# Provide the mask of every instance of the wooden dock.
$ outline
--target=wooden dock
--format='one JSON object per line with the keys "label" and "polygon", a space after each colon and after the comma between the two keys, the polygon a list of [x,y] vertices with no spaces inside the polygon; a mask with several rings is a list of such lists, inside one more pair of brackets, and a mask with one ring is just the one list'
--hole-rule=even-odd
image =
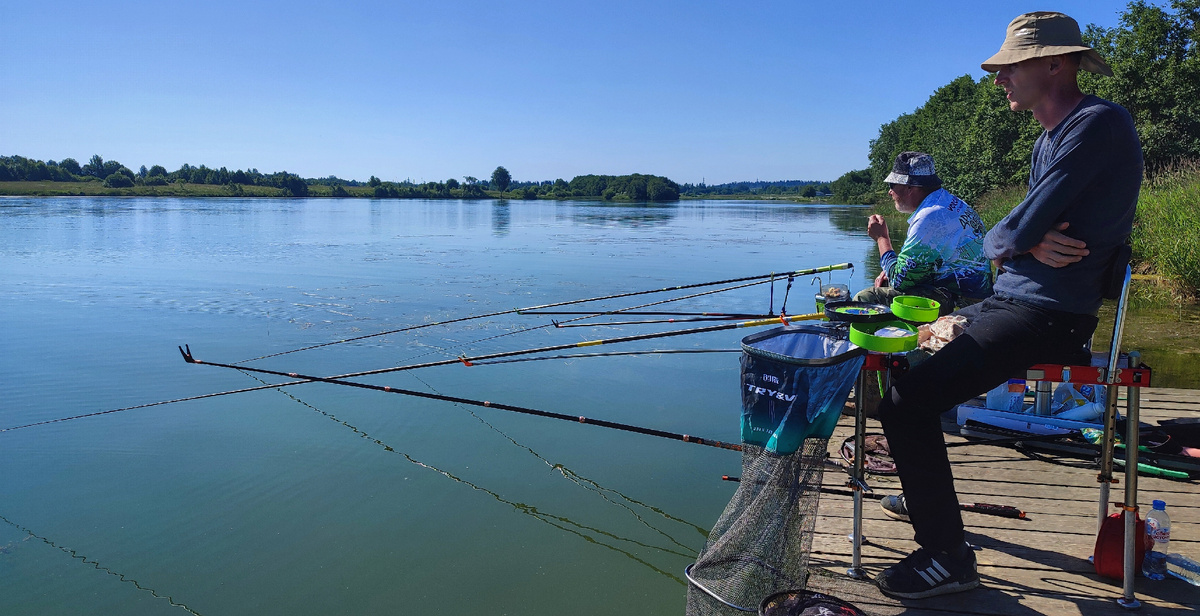
{"label": "wooden dock", "polygon": [[[822,496],[811,555],[809,589],[829,593],[851,602],[871,615],[943,615],[950,614],[1024,616],[1032,614],[1098,616],[1130,613],[1115,602],[1122,594],[1121,581],[1098,577],[1089,561],[1095,542],[1099,490],[1096,469],[1063,465],[1030,459],[1012,448],[978,445],[950,449],[959,501],[1012,505],[1028,513],[1026,520],[1009,519],[974,513],[963,513],[968,541],[976,546],[981,588],[967,592],[921,600],[895,600],[881,594],[872,582],[851,579],[845,574],[851,563],[852,500],[846,496]],[[1171,550],[1200,560],[1200,492],[1197,479],[1188,482],[1141,476],[1138,482],[1138,498],[1143,518],[1153,499],[1165,500],[1172,521]],[[883,515],[877,500],[864,499],[862,566],[871,577],[915,549],[911,526]],[[1143,614],[1195,614],[1200,608],[1200,588],[1171,577],[1157,582],[1138,577],[1135,589]],[[1141,392],[1141,421],[1151,424],[1167,418],[1200,416],[1200,390],[1150,388]],[[853,418],[844,416],[830,442],[831,456],[840,461],[837,449],[844,438],[853,435]],[[898,477],[872,476],[868,482],[877,493],[894,494],[900,491]],[[844,489],[847,475],[827,467],[823,484]],[[1111,486],[1110,501],[1124,500],[1123,470],[1120,483]],[[868,433],[882,433],[878,421],[867,420]],[[963,440],[949,435],[948,442]]]}

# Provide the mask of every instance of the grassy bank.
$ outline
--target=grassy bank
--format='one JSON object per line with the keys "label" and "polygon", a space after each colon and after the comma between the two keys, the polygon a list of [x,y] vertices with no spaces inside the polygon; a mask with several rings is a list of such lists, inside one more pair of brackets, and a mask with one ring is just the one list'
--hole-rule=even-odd
{"label": "grassy bank", "polygon": [[[1139,289],[1140,300],[1171,300],[1200,302],[1200,238],[1200,164],[1193,163],[1145,182],[1141,190],[1132,238],[1134,271],[1141,277],[1161,283],[1158,288]],[[1024,199],[1026,187],[1009,187],[989,192],[972,204],[989,229]],[[884,216],[893,235],[903,236],[907,216],[896,211],[889,198],[886,204],[875,204],[873,212]]]}

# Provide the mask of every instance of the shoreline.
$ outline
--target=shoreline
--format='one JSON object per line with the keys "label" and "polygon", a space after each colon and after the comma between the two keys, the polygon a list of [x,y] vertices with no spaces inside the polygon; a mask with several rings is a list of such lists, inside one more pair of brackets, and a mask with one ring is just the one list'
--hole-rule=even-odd
{"label": "shoreline", "polygon": [[[344,194],[335,194],[335,187],[327,185],[308,185],[308,195],[295,197],[282,188],[252,185],[232,184],[222,185],[210,184],[177,183],[155,186],[137,186],[121,188],[108,188],[97,182],[67,182],[45,180],[0,182],[0,197],[192,197],[215,198],[360,198],[375,199],[374,188],[369,186],[338,186]],[[659,203],[705,200],[718,200],[792,203],[810,205],[844,205],[825,202],[828,197],[807,197],[783,195],[744,194],[681,195],[677,201],[650,202]],[[399,199],[457,199],[480,200],[528,200],[515,196],[500,196],[499,191],[484,190],[485,197],[466,197],[461,189],[451,189],[447,195],[429,195],[417,197],[387,197]],[[602,197],[580,196],[556,198],[536,198],[547,201],[587,201],[606,202]],[[632,201],[614,199],[608,202],[632,203]]]}

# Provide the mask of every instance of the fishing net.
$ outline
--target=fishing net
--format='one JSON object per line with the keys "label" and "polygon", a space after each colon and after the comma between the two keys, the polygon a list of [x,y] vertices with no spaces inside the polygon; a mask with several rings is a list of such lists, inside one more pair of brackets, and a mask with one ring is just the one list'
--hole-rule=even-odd
{"label": "fishing net", "polygon": [[703,616],[757,611],[764,598],[785,590],[804,589],[824,463],[829,439],[861,367],[864,352],[846,339],[845,329],[826,324],[783,327],[746,337],[742,343],[742,473],[737,491],[718,520],[696,562],[685,570],[689,580],[687,616]]}

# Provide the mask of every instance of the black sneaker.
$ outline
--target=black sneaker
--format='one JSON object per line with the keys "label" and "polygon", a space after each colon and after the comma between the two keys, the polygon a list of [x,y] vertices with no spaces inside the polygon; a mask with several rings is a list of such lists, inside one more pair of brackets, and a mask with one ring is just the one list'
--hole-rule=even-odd
{"label": "black sneaker", "polygon": [[883,594],[897,598],[918,599],[964,591],[977,587],[979,582],[974,553],[969,546],[964,545],[962,550],[966,553],[961,557],[956,557],[944,552],[933,553],[921,548],[904,558],[901,562],[886,569],[876,577],[876,583]]}
{"label": "black sneaker", "polygon": [[889,495],[880,500],[880,505],[885,514],[894,519],[906,522],[911,522],[904,495]]}

